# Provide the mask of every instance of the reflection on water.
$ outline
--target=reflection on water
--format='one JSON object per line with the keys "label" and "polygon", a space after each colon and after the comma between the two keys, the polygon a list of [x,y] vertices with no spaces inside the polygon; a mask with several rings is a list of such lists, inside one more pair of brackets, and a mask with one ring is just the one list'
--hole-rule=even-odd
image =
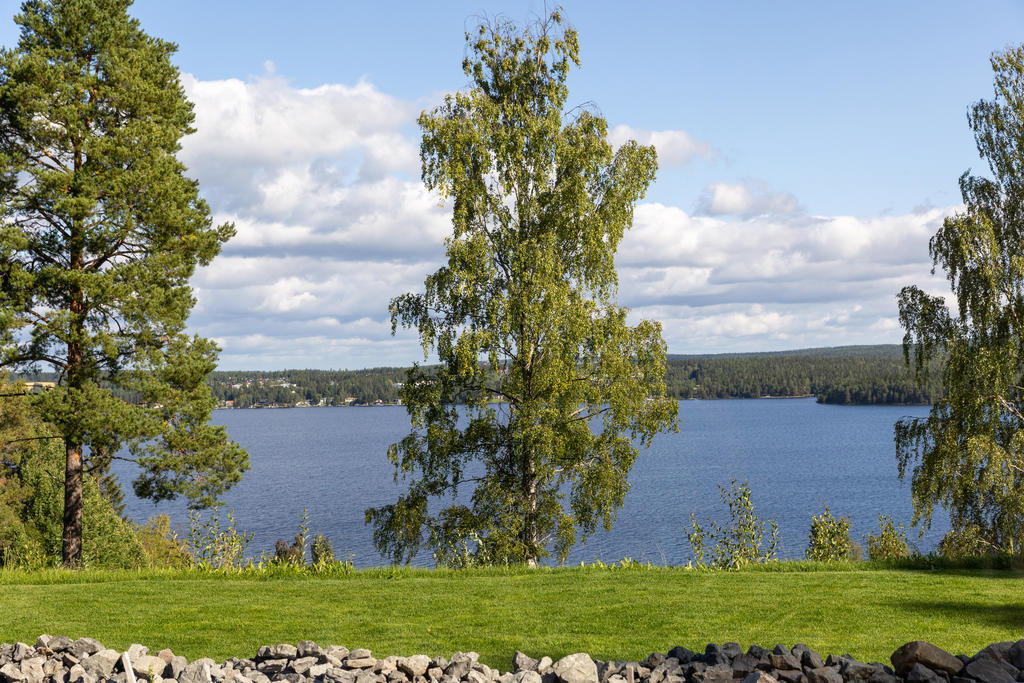
{"label": "reflection on water", "polygon": [[[726,520],[717,485],[728,485],[732,478],[749,481],[758,516],[779,522],[782,557],[802,557],[811,520],[827,504],[835,515],[851,518],[855,541],[877,529],[877,515],[886,513],[908,527],[911,513],[909,483],[898,482],[892,432],[895,421],[904,415],[926,416],[927,407],[859,407],[818,405],[813,399],[759,400],[683,401],[680,405],[680,432],[657,437],[649,450],[642,451],[630,476],[631,490],[611,532],[599,532],[571,552],[569,562],[614,561],[627,557],[662,564],[685,564],[690,556],[685,537],[690,515]],[[251,469],[225,497],[226,506],[234,510],[237,528],[254,533],[249,554],[272,550],[275,540],[294,537],[304,508],[309,512],[311,532],[329,535],[339,559],[350,555],[357,566],[379,565],[384,561],[373,547],[371,528],[364,524],[364,509],[392,502],[403,489],[386,458],[387,447],[408,432],[408,420],[404,407],[216,411],[213,419],[250,453]],[[136,499],[131,493],[132,465],[118,462],[116,469],[126,490],[127,514],[140,523],[155,513],[170,513],[174,525],[187,526],[186,508],[178,502],[152,503]],[[949,525],[944,515],[936,514],[935,527],[919,543],[923,549],[931,549]],[[432,565],[430,554],[420,554],[413,564]]]}

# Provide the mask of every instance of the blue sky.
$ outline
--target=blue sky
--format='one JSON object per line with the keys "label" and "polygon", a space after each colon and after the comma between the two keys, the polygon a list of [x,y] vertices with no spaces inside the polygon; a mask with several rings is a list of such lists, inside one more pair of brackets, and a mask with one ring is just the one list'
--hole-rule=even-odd
{"label": "blue sky", "polygon": [[[639,317],[661,319],[670,353],[720,352],[899,341],[894,294],[910,282],[943,292],[942,279],[929,279],[928,238],[959,203],[956,177],[970,166],[982,171],[964,113],[971,102],[991,95],[990,54],[1024,37],[1024,3],[982,2],[647,2],[566,2],[565,15],[580,34],[582,66],[569,82],[571,104],[594,102],[608,121],[613,143],[630,136],[659,147],[660,171],[619,253],[620,299]],[[180,45],[175,59],[196,109],[199,132],[185,141],[182,158],[199,180],[217,219],[235,221],[240,235],[214,264],[196,275],[195,331],[220,341],[222,368],[347,367],[402,365],[423,358],[412,333],[390,334],[386,305],[392,296],[421,288],[424,276],[440,264],[448,214],[419,185],[415,116],[449,91],[465,86],[463,33],[483,16],[501,15],[521,23],[546,12],[544,2],[349,3],[312,0],[290,4],[252,0],[137,0],[132,10],[147,32]],[[0,27],[0,44],[11,46],[18,35],[9,18]],[[12,17],[18,4],[5,0],[0,5]]]}

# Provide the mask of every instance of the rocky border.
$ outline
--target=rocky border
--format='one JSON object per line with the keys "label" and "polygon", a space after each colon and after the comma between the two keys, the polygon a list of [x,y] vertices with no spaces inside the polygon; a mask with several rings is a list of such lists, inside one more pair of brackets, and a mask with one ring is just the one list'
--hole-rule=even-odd
{"label": "rocky border", "polygon": [[535,659],[516,651],[510,672],[502,673],[481,663],[475,652],[458,652],[448,658],[423,655],[374,657],[369,649],[336,646],[322,647],[311,641],[260,647],[253,659],[229,658],[220,664],[206,657],[190,662],[166,648],[152,655],[147,647],[135,643],[124,652],[108,649],[95,639],[41,635],[33,646],[22,643],[0,645],[0,683],[363,683],[736,683],[892,683],[910,681],[942,683],[1011,683],[1024,680],[1024,640],[991,644],[972,657],[949,653],[925,641],[912,641],[893,652],[890,665],[860,662],[848,655],[823,657],[801,643],[789,648],[777,644],[771,651],[755,645],[744,652],[737,643],[709,644],[701,654],[679,646],[664,654],[654,653],[642,661],[595,661],[586,653],[571,654],[555,661],[548,657]]}

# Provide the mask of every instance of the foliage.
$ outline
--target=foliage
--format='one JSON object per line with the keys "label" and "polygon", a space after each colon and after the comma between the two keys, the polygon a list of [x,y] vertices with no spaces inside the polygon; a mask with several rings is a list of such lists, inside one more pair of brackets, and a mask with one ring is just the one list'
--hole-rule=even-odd
{"label": "foliage", "polygon": [[215,365],[218,350],[212,342],[185,334],[186,319],[194,302],[188,281],[197,265],[207,265],[233,233],[232,225],[212,226],[208,208],[176,156],[181,138],[191,132],[194,115],[170,58],[175,46],[145,34],[127,12],[130,0],[26,0],[14,21],[22,28],[17,47],[0,51],[0,367],[30,371],[44,365],[57,374],[57,387],[32,398],[37,410],[63,440],[65,449],[62,561],[73,567],[83,560],[82,525],[85,481],[90,473],[104,474],[114,454],[126,445],[143,471],[134,488],[139,495],[157,500],[185,495],[193,506],[209,506],[248,467],[245,451],[228,441],[223,428],[207,424],[214,403],[203,380]]}
{"label": "foliage", "polygon": [[851,523],[847,517],[835,518],[826,505],[824,511],[818,516],[812,516],[812,520],[809,533],[809,544],[805,554],[808,559],[827,562],[851,559],[855,558],[854,545],[850,534]]}
{"label": "foliage", "polygon": [[136,529],[136,536],[144,549],[151,567],[176,568],[185,568],[191,565],[192,559],[185,544],[179,539],[176,533],[171,527],[170,517],[164,513],[150,518],[146,524]]}
{"label": "foliage", "polygon": [[311,546],[311,562],[314,567],[325,567],[333,564],[337,562],[333,548],[329,538],[319,533],[313,540]]}
{"label": "foliage", "polygon": [[965,210],[946,219],[928,246],[935,267],[944,270],[956,302],[955,309],[947,307],[943,298],[932,296],[915,286],[904,287],[899,296],[900,321],[905,329],[904,348],[908,365],[912,363],[919,377],[927,378],[930,359],[941,358],[941,378],[947,394],[934,404],[927,419],[901,419],[895,431],[900,478],[910,473],[915,525],[929,527],[935,505],[948,509],[953,532],[945,541],[946,551],[955,552],[950,544],[970,541],[973,550],[1020,552],[1024,537],[1024,223],[1021,218],[1024,207],[1024,46],[991,57],[996,97],[975,103],[967,114],[981,156],[987,162],[992,178],[963,173],[959,182]]}
{"label": "foliage", "polygon": [[885,515],[879,515],[879,530],[877,534],[869,534],[866,538],[866,543],[868,550],[868,555],[871,560],[894,560],[910,557],[910,549],[907,542],[906,533],[903,524],[897,525],[892,518]]}
{"label": "foliage", "polygon": [[[778,533],[777,523],[773,520],[766,525],[755,513],[748,482],[738,483],[734,478],[728,488],[719,485],[720,494],[729,511],[729,521],[724,525],[709,519],[710,530],[706,530],[691,513],[692,530],[685,535],[692,551],[695,565],[700,568],[736,569],[752,563],[763,563],[777,559]],[[768,544],[764,543],[765,531],[769,531]],[[709,549],[708,542],[714,542]]]}
{"label": "foliage", "polygon": [[[414,365],[400,393],[414,431],[388,451],[397,477],[413,479],[397,503],[366,511],[378,550],[396,562],[406,561],[427,544],[445,561],[447,550],[469,542],[477,560],[535,564],[551,550],[562,560],[576,540],[612,523],[628,489],[627,475],[639,451],[633,441],[646,447],[656,433],[674,428],[677,403],[665,396],[665,348],[658,323],[626,324],[627,309],[616,305],[615,251],[656,171],[656,150],[629,141],[612,153],[605,120],[585,107],[565,112],[568,70],[579,63],[577,36],[557,11],[524,32],[504,20],[482,25],[467,39],[469,55],[463,65],[473,88],[446,97],[442,106],[420,115],[422,176],[427,188],[453,200],[452,235],[446,240],[447,264],[426,278],[424,294],[403,294],[391,302],[392,324],[417,328],[426,357],[434,348],[441,365],[428,371]],[[432,515],[427,501],[451,496],[451,504]],[[472,484],[472,495],[459,500],[458,489]]]}
{"label": "foliage", "polygon": [[222,527],[219,516],[219,511],[215,508],[206,516],[194,510],[189,513],[189,530],[186,542],[186,547],[195,565],[202,568],[236,571],[240,570],[246,565],[245,552],[253,537],[253,533],[247,533],[236,529],[233,511],[228,511],[226,525]]}

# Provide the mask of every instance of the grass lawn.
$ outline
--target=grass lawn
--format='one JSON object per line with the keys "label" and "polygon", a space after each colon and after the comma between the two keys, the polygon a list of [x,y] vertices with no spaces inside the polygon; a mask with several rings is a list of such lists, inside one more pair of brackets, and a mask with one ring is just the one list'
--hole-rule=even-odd
{"label": "grass lawn", "polygon": [[738,641],[742,646],[804,643],[823,654],[848,652],[863,661],[884,661],[904,641],[926,639],[954,653],[972,654],[988,643],[1024,638],[1024,573],[1004,571],[931,571],[789,568],[784,563],[777,571],[695,572],[678,569],[625,569],[577,568],[499,571],[363,570],[341,579],[299,575],[264,578],[189,572],[0,572],[0,642],[33,642],[39,634],[95,637],[109,647],[124,650],[134,641],[194,658],[252,657],[259,645],[303,641],[371,648],[376,655],[448,655],[457,650],[480,652],[482,661],[505,672],[516,648],[536,657],[585,651],[600,659],[642,659],[652,651],[665,652],[677,644],[701,651],[708,642]]}

